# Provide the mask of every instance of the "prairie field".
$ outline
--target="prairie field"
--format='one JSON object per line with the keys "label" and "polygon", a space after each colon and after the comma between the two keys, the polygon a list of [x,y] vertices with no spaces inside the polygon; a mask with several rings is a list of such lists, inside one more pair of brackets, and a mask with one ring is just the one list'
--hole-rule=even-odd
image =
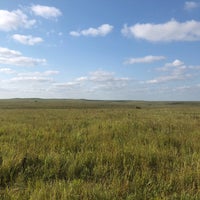
{"label": "prairie field", "polygon": [[200,200],[200,102],[154,102],[132,101],[99,101],[77,100],[53,100],[31,99],[15,99],[11,100],[0,100],[0,200],[104,200]]}

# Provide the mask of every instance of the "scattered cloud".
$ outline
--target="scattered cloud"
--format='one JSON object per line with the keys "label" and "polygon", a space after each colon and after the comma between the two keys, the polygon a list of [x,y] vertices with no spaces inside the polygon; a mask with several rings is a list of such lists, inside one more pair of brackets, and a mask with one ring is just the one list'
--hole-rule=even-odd
{"label": "scattered cloud", "polygon": [[154,79],[146,81],[148,82],[146,83],[159,83],[171,81],[184,80],[190,77],[191,77],[191,75],[187,73],[187,71],[188,67],[184,64],[185,63],[177,59],[170,63],[166,63],[163,67],[159,68],[157,68],[157,71],[164,72],[164,75],[162,75]]}
{"label": "scattered cloud", "polygon": [[115,77],[115,73],[106,71],[100,70],[92,72],[91,72],[86,76],[76,78],[74,81],[72,81],[64,83],[56,83],[55,86],[58,87],[66,88],[70,87],[77,87],[77,86],[86,88],[90,91],[105,89],[119,89],[125,87],[130,80],[128,77]]}
{"label": "scattered cloud", "polygon": [[[20,89],[21,87],[26,88],[31,86],[32,88],[35,84],[36,85],[40,84],[40,87],[43,88],[47,87],[47,85],[45,84],[49,83],[49,85],[48,86],[54,83],[55,82],[53,78],[51,76],[59,73],[59,71],[55,71],[33,72],[28,72],[18,73],[15,71],[10,70],[12,69],[6,68],[3,70],[2,71],[5,72],[13,72],[13,74],[15,74],[12,78],[3,80],[2,82],[7,85],[12,85],[12,89],[13,88],[13,84],[18,88]],[[0,74],[1,72],[1,70],[0,69]]]}
{"label": "scattered cloud", "polygon": [[[49,88],[52,88],[54,83],[56,82],[55,79],[54,75],[60,74],[58,73],[60,72],[55,70],[37,71],[27,71],[21,72],[15,71],[9,68],[0,68],[0,76],[2,79],[0,77],[0,82],[1,98],[5,95],[10,98],[17,97],[38,97],[49,98],[51,95],[50,91],[49,93]],[[11,73],[13,74],[9,76],[5,76],[4,74],[11,74]],[[1,76],[2,73],[4,76]],[[56,96],[51,96],[54,97]]]}
{"label": "scattered cloud", "polygon": [[58,8],[46,6],[40,5],[35,5],[31,6],[31,9],[33,13],[37,16],[40,16],[46,19],[49,19],[56,18],[62,15],[62,13]]}
{"label": "scattered cloud", "polygon": [[26,35],[14,34],[12,37],[14,40],[20,43],[25,45],[29,45],[32,46],[37,44],[43,42],[43,39],[39,37],[34,37],[31,35]]}
{"label": "scattered cloud", "polygon": [[15,71],[9,68],[0,68],[0,75],[2,73],[7,74],[11,74],[15,73]]}
{"label": "scattered cloud", "polygon": [[61,88],[65,89],[74,88],[74,87],[79,85],[81,84],[77,81],[73,81],[75,82],[70,82],[60,83],[56,83],[53,85],[57,88]]}
{"label": "scattered cloud", "polygon": [[130,78],[124,77],[120,77],[122,78],[115,77],[114,72],[109,72],[101,70],[96,71],[92,72],[91,72],[88,77],[88,80],[94,82],[119,82],[128,81],[129,79]]}
{"label": "scattered cloud", "polygon": [[[122,77],[118,76],[113,72],[106,71],[102,70],[98,70],[89,73],[85,76],[78,77],[73,80],[67,82],[59,83],[53,83],[53,87],[49,88],[49,92],[51,92],[55,95],[56,94],[61,98],[75,98],[98,99],[120,99],[127,98],[126,94],[128,90],[128,94],[133,94],[132,92],[133,90],[132,85],[133,87],[134,80],[128,77]],[[131,93],[129,90],[131,87]]]}
{"label": "scattered cloud", "polygon": [[186,1],[184,5],[184,9],[190,11],[194,9],[199,7],[200,6],[199,3],[192,1]]}
{"label": "scattered cloud", "polygon": [[21,56],[21,53],[18,51],[13,50],[6,48],[0,47],[0,56],[3,57],[14,57]]}
{"label": "scattered cloud", "polygon": [[59,71],[55,70],[50,70],[46,71],[43,73],[45,76],[56,75],[60,73]]}
{"label": "scattered cloud", "polygon": [[148,56],[147,56],[139,58],[130,58],[126,60],[125,60],[124,64],[130,64],[145,63],[150,63],[166,59],[164,56],[154,56],[150,55]]}
{"label": "scattered cloud", "polygon": [[200,66],[190,66],[187,68],[194,70],[200,70]]}
{"label": "scattered cloud", "polygon": [[17,9],[19,10],[10,11],[6,10],[0,10],[0,30],[3,31],[8,31],[17,30],[19,28],[29,28],[33,26],[36,22],[36,20],[29,20],[26,14],[24,14],[21,10]]}
{"label": "scattered cloud", "polygon": [[36,82],[40,83],[47,82],[51,82],[54,80],[48,77],[44,77],[30,76],[31,77],[27,76],[20,76],[22,77],[18,76],[20,77],[15,77],[11,79],[8,81],[7,82],[11,83],[16,82],[14,83],[19,82],[26,82],[26,84],[29,84],[33,82],[37,83]]}
{"label": "scattered cloud", "polygon": [[91,81],[96,82],[101,82],[110,81],[114,81],[116,78],[115,79],[114,74],[113,72],[109,72],[101,70],[97,70],[99,71],[90,72],[88,79]]}
{"label": "scattered cloud", "polygon": [[83,77],[79,77],[74,80],[77,82],[87,81],[88,79],[88,77],[86,76],[81,76]]}
{"label": "scattered cloud", "polygon": [[55,75],[59,74],[59,71],[53,70],[47,70],[49,71],[39,72],[31,72],[19,73],[16,75],[25,77],[27,76],[30,77],[36,76],[39,77],[43,77]]}
{"label": "scattered cloud", "polygon": [[150,24],[152,23],[141,24],[139,23],[132,26],[130,26],[124,25],[122,31],[121,31],[123,35],[128,36],[132,36],[139,39],[142,39],[153,42],[160,42],[181,41],[200,41],[200,22],[198,21],[192,20],[184,22],[179,22],[175,20],[170,21],[163,24]]}
{"label": "scattered cloud", "polygon": [[17,51],[2,47],[0,47],[0,64],[10,65],[19,66],[31,66],[42,65],[46,64],[46,60],[45,59],[41,59],[28,57],[23,56],[21,52]]}
{"label": "scattered cloud", "polygon": [[84,30],[78,31],[71,31],[70,34],[72,36],[78,37],[81,36],[90,36],[94,37],[99,36],[105,36],[110,33],[113,29],[114,27],[112,25],[106,24],[104,24],[96,28],[89,28]]}
{"label": "scattered cloud", "polygon": [[77,37],[81,36],[81,31],[71,31],[69,34],[72,36]]}
{"label": "scattered cloud", "polygon": [[175,60],[171,63],[167,63],[165,66],[169,67],[170,66],[174,67],[173,66],[175,67],[182,66],[184,65],[184,62],[181,61],[177,59]]}

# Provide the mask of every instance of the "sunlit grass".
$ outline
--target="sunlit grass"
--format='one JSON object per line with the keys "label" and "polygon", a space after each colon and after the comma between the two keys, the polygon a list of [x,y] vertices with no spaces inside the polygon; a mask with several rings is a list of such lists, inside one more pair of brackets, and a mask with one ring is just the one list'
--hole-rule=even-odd
{"label": "sunlit grass", "polygon": [[[17,102],[0,102],[0,196],[2,200],[19,199],[39,199],[43,200],[82,199],[131,199],[141,200],[148,199],[200,199],[200,108],[198,104],[170,104],[160,103],[122,102],[96,102],[50,101],[30,100],[24,104]],[[142,107],[136,110],[136,105]]]}

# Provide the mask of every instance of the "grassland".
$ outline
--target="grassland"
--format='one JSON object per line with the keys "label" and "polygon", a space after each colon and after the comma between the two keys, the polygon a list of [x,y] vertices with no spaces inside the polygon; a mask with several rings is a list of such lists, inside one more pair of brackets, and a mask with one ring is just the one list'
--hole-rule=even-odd
{"label": "grassland", "polygon": [[13,100],[0,100],[0,200],[85,200],[120,200],[124,199],[131,200],[200,200],[200,102],[160,102],[112,101],[58,100],[24,99],[15,99]]}

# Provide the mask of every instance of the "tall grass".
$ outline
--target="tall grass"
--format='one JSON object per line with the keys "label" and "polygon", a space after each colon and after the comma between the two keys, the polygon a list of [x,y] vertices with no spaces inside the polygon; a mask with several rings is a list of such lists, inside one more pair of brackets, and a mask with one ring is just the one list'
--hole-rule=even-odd
{"label": "tall grass", "polygon": [[109,103],[101,102],[74,103],[54,101],[45,105],[45,101],[33,102],[29,101],[25,107],[14,102],[10,104],[5,102],[0,110],[0,200],[24,200],[28,199],[35,200],[66,200],[91,199],[116,200],[125,199],[129,200],[172,199],[183,200],[200,199],[200,107],[196,105],[176,105],[154,104],[150,106],[145,103],[140,103],[141,109],[136,109],[134,103],[129,102],[128,107],[126,102]]}

